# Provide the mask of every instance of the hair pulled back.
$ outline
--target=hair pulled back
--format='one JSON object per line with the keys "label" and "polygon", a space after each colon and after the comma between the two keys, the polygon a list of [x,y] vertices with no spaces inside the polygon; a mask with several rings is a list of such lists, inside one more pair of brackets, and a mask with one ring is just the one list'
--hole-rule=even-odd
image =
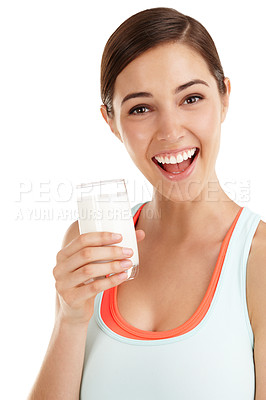
{"label": "hair pulled back", "polygon": [[146,51],[160,44],[170,42],[179,42],[189,46],[202,56],[208,66],[210,72],[216,80],[219,93],[223,94],[227,91],[224,82],[224,73],[216,47],[210,35],[202,24],[196,20],[179,12],[175,9],[158,7],[145,10],[133,15],[122,23],[109,38],[105,46],[102,57],[101,66],[101,96],[103,104],[107,107],[108,116],[113,116],[113,98],[115,81],[120,72],[132,61]]}

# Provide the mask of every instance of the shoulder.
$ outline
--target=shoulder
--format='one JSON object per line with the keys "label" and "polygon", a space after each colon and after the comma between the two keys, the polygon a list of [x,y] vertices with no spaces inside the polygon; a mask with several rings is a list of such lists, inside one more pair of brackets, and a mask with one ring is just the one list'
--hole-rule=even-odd
{"label": "shoulder", "polygon": [[70,225],[65,233],[62,243],[62,247],[64,247],[68,244],[78,236],[80,235],[79,227],[78,222],[77,220]]}
{"label": "shoulder", "polygon": [[266,315],[265,311],[266,307],[266,223],[261,220],[253,238],[247,265],[247,297],[252,328],[255,335],[259,333],[260,330],[266,328]]}
{"label": "shoulder", "polygon": [[247,268],[247,299],[251,323],[254,335],[254,355],[256,386],[256,399],[266,399],[266,333],[266,280],[266,224],[264,221],[260,221],[252,242]]}

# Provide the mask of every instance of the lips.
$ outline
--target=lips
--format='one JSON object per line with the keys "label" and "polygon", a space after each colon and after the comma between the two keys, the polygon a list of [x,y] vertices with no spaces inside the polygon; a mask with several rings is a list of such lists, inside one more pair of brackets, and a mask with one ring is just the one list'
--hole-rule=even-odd
{"label": "lips", "polygon": [[163,176],[172,181],[179,181],[186,178],[191,174],[195,167],[200,152],[199,148],[196,148],[196,152],[195,153],[192,157],[191,159],[192,161],[188,167],[183,171],[181,171],[177,173],[172,172],[168,172],[163,168],[163,164],[158,162],[155,158],[156,157],[152,157],[152,160],[156,165],[159,170],[162,174]]}
{"label": "lips", "polygon": [[[162,169],[165,170],[165,164],[161,163],[156,160],[155,155],[153,158],[152,156],[152,161]],[[191,160],[190,166],[192,164],[195,158],[198,154],[199,152],[199,148],[196,148],[196,152],[195,153],[191,158],[190,160]],[[187,169],[189,167],[188,165]]]}

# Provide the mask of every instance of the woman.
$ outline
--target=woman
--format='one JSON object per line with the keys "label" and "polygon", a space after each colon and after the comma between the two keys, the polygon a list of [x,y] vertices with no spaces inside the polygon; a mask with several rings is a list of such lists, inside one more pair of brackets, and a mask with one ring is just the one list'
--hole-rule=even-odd
{"label": "woman", "polygon": [[[266,398],[266,257],[265,247],[266,225],[258,215],[232,201],[221,188],[214,169],[220,142],[221,126],[228,109],[231,82],[225,77],[214,43],[206,30],[199,22],[172,9],[156,8],[138,13],[123,23],[108,40],[103,54],[101,72],[102,114],[112,131],[125,146],[134,163],[154,187],[152,201],[134,207],[133,212],[140,257],[140,271],[137,279],[126,282],[125,269],[130,268],[132,251],[124,251],[119,245],[122,237],[113,237],[111,233],[92,233],[80,235],[77,222],[73,223],[67,231],[53,272],[56,281],[57,305],[55,326],[44,362],[29,399],[147,399],[262,400]],[[88,279],[112,273],[118,274],[83,285]],[[94,262],[111,259],[115,261],[98,265]]]}

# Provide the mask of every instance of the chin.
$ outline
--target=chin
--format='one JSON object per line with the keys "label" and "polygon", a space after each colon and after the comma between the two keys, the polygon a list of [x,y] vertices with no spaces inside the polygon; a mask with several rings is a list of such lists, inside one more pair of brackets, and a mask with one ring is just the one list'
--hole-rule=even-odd
{"label": "chin", "polygon": [[146,177],[153,186],[154,195],[160,200],[168,200],[176,203],[187,202],[200,201],[202,198],[203,183],[198,180],[193,180],[186,183],[183,182],[181,185],[176,182],[167,182],[161,179],[154,181],[154,179],[150,179],[146,175]]}

